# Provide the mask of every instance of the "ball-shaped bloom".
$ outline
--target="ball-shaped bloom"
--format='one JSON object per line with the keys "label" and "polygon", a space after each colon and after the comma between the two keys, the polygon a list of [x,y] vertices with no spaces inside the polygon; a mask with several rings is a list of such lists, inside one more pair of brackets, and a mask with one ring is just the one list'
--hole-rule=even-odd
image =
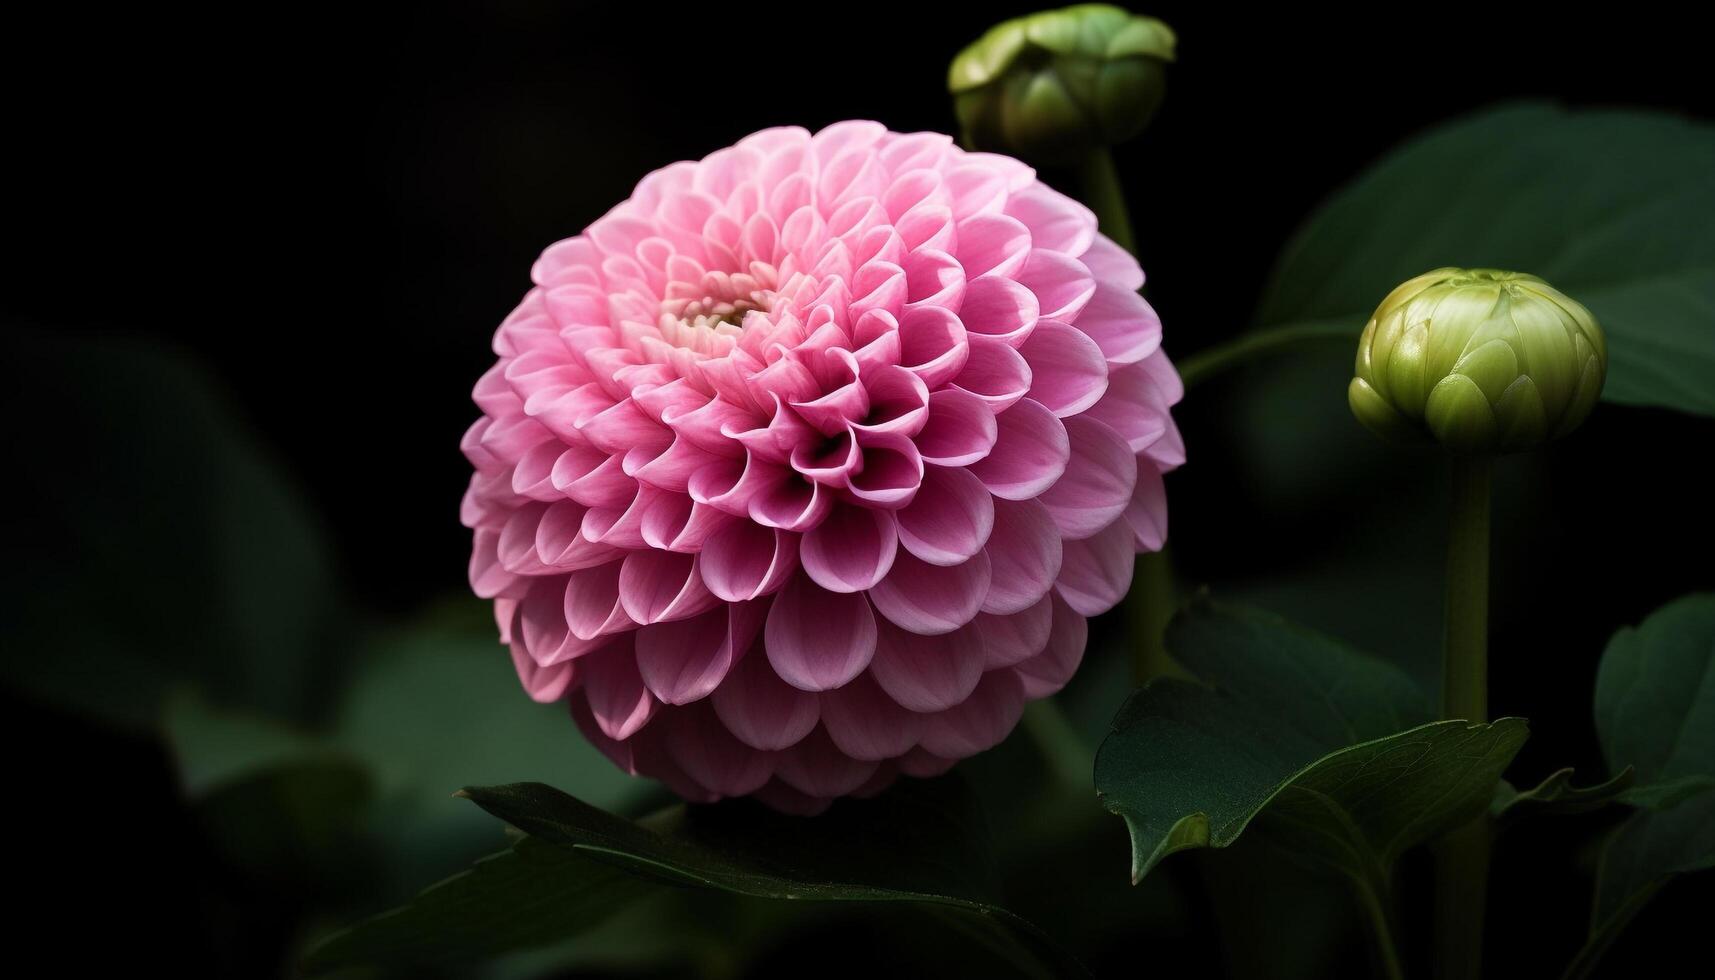
{"label": "ball-shaped bloom", "polygon": [[1392,291],[1372,315],[1360,339],[1354,376],[1348,391],[1350,406],[1360,421],[1383,438],[1405,442],[1435,440],[1454,452],[1469,454],[1509,453],[1534,449],[1577,428],[1596,403],[1604,381],[1607,355],[1603,332],[1588,310],[1539,278],[1515,272],[1442,268],[1413,278]]}
{"label": "ball-shaped bloom", "polygon": [[949,69],[948,85],[968,144],[977,149],[1014,153],[1042,163],[1068,163],[1097,148],[1125,142],[1143,130],[1163,101],[1167,63],[1173,62],[1177,38],[1167,24],[1108,4],[1090,3],[1015,18],[995,26],[956,56]]}
{"label": "ball-shaped bloom", "polygon": [[768,129],[703,159],[659,169],[582,234],[550,246],[531,269],[535,285],[493,338],[497,362],[473,392],[482,413],[461,444],[476,470],[461,511],[475,538],[469,580],[489,599],[527,692],[539,701],[567,700],[581,728],[615,763],[696,801],[754,793],[780,809],[811,811],[837,796],[875,791],[901,773],[927,776],[998,742],[1017,722],[1026,701],[1060,689],[1081,660],[1087,617],[1112,607],[1126,591],[1137,551],[1161,546],[1166,516],[1161,474],[1183,460],[1169,407],[1182,395],[1135,261],[1099,234],[1090,211],[1043,185],[1017,160],[962,151],[939,133],[896,134],[873,122],[844,122],[819,131]]}

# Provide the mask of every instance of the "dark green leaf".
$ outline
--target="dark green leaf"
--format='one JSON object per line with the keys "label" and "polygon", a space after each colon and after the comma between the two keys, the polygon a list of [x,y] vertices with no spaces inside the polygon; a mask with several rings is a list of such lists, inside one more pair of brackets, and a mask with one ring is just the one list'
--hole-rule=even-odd
{"label": "dark green leaf", "polygon": [[1441,265],[1508,268],[1539,275],[1591,308],[1609,336],[1610,364],[1604,399],[1715,415],[1715,222],[1715,127],[1662,114],[1614,111],[1569,111],[1549,105],[1527,104],[1486,111],[1452,123],[1400,147],[1326,204],[1288,244],[1261,304],[1259,322],[1268,326],[1322,322],[1349,324],[1354,338],[1377,303],[1398,283]]}
{"label": "dark green leaf", "polygon": [[1715,778],[1715,593],[1686,596],[1657,610],[1638,627],[1620,629],[1610,641],[1599,666],[1595,698],[1596,726],[1611,770],[1630,765],[1637,771],[1637,785],[1627,798],[1638,804],[1668,805],[1695,792],[1704,782]]}
{"label": "dark green leaf", "polygon": [[564,846],[648,880],[764,898],[843,902],[915,902],[980,916],[1006,928],[978,925],[972,933],[1006,944],[1023,962],[1035,961],[1043,974],[1083,973],[1077,963],[1030,924],[996,904],[988,877],[986,833],[968,806],[967,794],[956,779],[906,781],[873,800],[843,800],[823,816],[810,820],[784,816],[746,799],[711,806],[675,807],[644,825],[623,820],[540,783],[470,788],[466,792],[479,806],[533,837]]}
{"label": "dark green leaf", "polygon": [[1553,772],[1535,787],[1521,791],[1505,780],[1500,781],[1490,808],[1491,815],[1498,819],[1528,814],[1573,814],[1592,811],[1618,799],[1633,785],[1635,774],[1629,767],[1611,779],[1595,785],[1580,787],[1571,785],[1575,770],[1569,767]]}
{"label": "dark green leaf", "polygon": [[326,939],[307,954],[304,968],[312,973],[350,965],[401,967],[467,963],[518,950],[544,946],[589,930],[633,901],[656,890],[649,883],[569,849],[526,837],[504,852],[480,860],[471,869],[425,889],[410,905],[370,918]]}
{"label": "dark green leaf", "polygon": [[189,682],[220,702],[300,719],[316,713],[330,678],[342,662],[340,607],[321,530],[272,459],[260,450],[228,398],[203,370],[185,358],[139,342],[22,332],[9,335],[3,361],[20,367],[12,392],[25,405],[52,406],[53,424],[9,426],[7,457],[28,462],[15,475],[42,505],[6,537],[17,555],[6,563],[1,585],[11,600],[0,639],[7,649],[37,652],[4,658],[4,679],[42,699],[130,725],[154,726],[168,694]]}
{"label": "dark green leaf", "polygon": [[1674,875],[1715,868],[1715,789],[1706,789],[1664,810],[1640,809],[1615,831],[1604,849],[1597,877],[1589,940],[1568,969],[1567,978],[1589,976],[1601,956],[1638,913]]}
{"label": "dark green leaf", "polygon": [[1636,767],[1638,785],[1624,794],[1623,800],[1640,807],[1609,839],[1599,866],[1588,942],[1568,970],[1568,977],[1587,976],[1607,948],[1650,899],[1673,875],[1715,868],[1715,594],[1695,594],[1681,598],[1655,611],[1636,628],[1623,628],[1609,641],[1598,671],[1595,711],[1597,730],[1610,766],[1623,762]]}
{"label": "dark green leaf", "polygon": [[493,820],[451,796],[461,785],[548,777],[569,786],[600,807],[629,809],[650,795],[651,786],[620,771],[583,738],[562,705],[537,705],[522,692],[506,649],[498,643],[491,618],[474,598],[414,625],[379,637],[364,647],[365,657],[338,709],[332,741],[371,767],[377,777],[378,805],[374,821],[387,880],[380,896],[384,902],[401,901],[424,882],[444,877],[494,849],[498,837]]}
{"label": "dark green leaf", "polygon": [[1296,852],[1384,888],[1387,870],[1402,851],[1470,818],[1487,806],[1502,771],[1529,734],[1521,719],[1503,719],[1487,726],[1455,721],[1415,724],[1427,713],[1422,697],[1400,672],[1330,640],[1259,613],[1220,606],[1203,600],[1183,610],[1169,633],[1169,649],[1192,673],[1215,686],[1163,678],[1128,699],[1097,757],[1095,782],[1106,806],[1126,819],[1132,837],[1134,881],[1175,850],[1228,846],[1257,818],[1266,814],[1271,834],[1288,838]]}

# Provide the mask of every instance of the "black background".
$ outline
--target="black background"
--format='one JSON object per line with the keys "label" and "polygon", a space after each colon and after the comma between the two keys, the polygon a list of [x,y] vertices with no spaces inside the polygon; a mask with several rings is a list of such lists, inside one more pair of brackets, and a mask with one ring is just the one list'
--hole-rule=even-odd
{"label": "black background", "polygon": [[[400,7],[86,11],[12,24],[6,32],[8,200],[4,321],[42,329],[133,334],[185,349],[217,372],[331,529],[350,591],[378,614],[403,614],[462,587],[469,535],[454,518],[468,470],[455,445],[475,413],[467,391],[491,360],[489,334],[526,288],[529,263],[544,245],[582,230],[652,168],[709,152],[763,126],[874,117],[896,130],[952,129],[944,66],[984,26],[1034,4],[693,5],[508,3]],[[1162,3],[1151,7],[1182,39],[1165,107],[1147,135],[1118,153],[1153,300],[1165,319],[1167,350],[1179,358],[1242,330],[1282,242],[1319,201],[1411,132],[1493,102],[1519,96],[1715,115],[1704,34],[1640,4],[1602,15],[1547,9],[1242,10],[1231,5]],[[1527,553],[1496,577],[1518,600],[1497,614],[1497,648],[1518,652],[1495,670],[1496,709],[1561,724],[1562,736],[1526,750],[1534,771],[1597,759],[1587,723],[1590,675],[1602,638],[1670,597],[1711,584],[1707,490],[1682,481],[1692,469],[1658,466],[1641,496],[1625,467],[1710,446],[1708,425],[1660,413],[1605,409],[1575,445],[1550,459],[1552,519],[1512,542],[1501,517],[1497,546]],[[205,967],[201,912],[169,860],[195,847],[158,749],[8,698],[9,720],[24,732],[53,732],[23,756],[11,808],[42,837],[107,862],[98,875],[40,855],[45,918],[109,937],[74,956]],[[1268,507],[1269,488],[1237,486],[1218,406],[1183,416],[1193,464],[1170,482],[1181,565],[1194,582],[1264,574],[1307,539],[1374,533],[1342,522],[1338,501],[1364,490],[1342,486],[1333,503],[1290,511]],[[1564,933],[1581,931],[1582,894],[1513,896],[1495,928],[1522,928],[1531,901],[1561,910]],[[1615,497],[1654,502],[1661,517],[1615,522],[1604,510]],[[53,427],[53,404],[16,406],[6,424]],[[93,794],[124,801],[124,821],[80,805]],[[1676,927],[1667,919],[1631,945],[1651,944]],[[1554,575],[1586,563],[1605,577]],[[1526,952],[1506,961],[1533,976]]]}

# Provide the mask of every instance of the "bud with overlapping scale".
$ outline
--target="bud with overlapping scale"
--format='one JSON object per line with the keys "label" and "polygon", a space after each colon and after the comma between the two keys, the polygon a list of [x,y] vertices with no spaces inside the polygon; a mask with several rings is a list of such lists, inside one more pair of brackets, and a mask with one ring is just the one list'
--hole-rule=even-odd
{"label": "bud with overlapping scale", "polygon": [[1355,374],[1348,391],[1352,411],[1363,424],[1385,438],[1400,441],[1434,440],[1458,454],[1494,454],[1532,450],[1577,428],[1595,404],[1605,377],[1607,353],[1602,330],[1588,309],[1535,276],[1498,270],[1441,268],[1411,279],[1393,290],[1374,312],[1360,339]]}
{"label": "bud with overlapping scale", "polygon": [[1174,60],[1175,34],[1165,23],[1106,4],[1082,4],[1004,21],[956,56],[949,71],[949,86],[967,143],[974,149],[1005,152],[1045,164],[1071,163],[1093,150],[1123,142],[1137,135],[1149,122],[1163,99],[1166,65]]}

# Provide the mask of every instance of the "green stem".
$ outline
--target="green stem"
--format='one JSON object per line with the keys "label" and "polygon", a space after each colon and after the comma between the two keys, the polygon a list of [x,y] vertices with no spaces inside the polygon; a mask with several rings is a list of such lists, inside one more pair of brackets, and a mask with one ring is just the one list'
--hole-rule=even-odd
{"label": "green stem", "polygon": [[1079,174],[1084,190],[1084,202],[1097,216],[1100,230],[1127,251],[1136,254],[1135,242],[1116,167],[1110,150],[1104,147],[1092,151],[1081,161]]}
{"label": "green stem", "polygon": [[1126,601],[1126,615],[1133,639],[1132,681],[1137,687],[1160,675],[1187,678],[1191,676],[1168,652],[1164,640],[1165,631],[1177,605],[1177,591],[1169,552],[1165,546],[1158,552],[1147,552],[1137,556],[1133,586]]}
{"label": "green stem", "polygon": [[1374,948],[1382,969],[1382,975],[1389,980],[1403,980],[1404,974],[1393,937],[1390,918],[1380,896],[1375,889],[1366,881],[1354,879],[1354,890],[1366,915],[1366,920],[1371,932]]}
{"label": "green stem", "polygon": [[[1170,557],[1164,551],[1144,554],[1138,557],[1134,585],[1127,600],[1127,618],[1132,634],[1133,662],[1133,681],[1140,685],[1151,678],[1165,674],[1186,676],[1185,671],[1167,653],[1163,640],[1164,630],[1176,604],[1176,590]],[[1135,254],[1135,243],[1121,185],[1111,151],[1104,147],[1092,151],[1079,163],[1084,203],[1096,214],[1101,231],[1126,250]]]}
{"label": "green stem", "polygon": [[1023,726],[1056,776],[1070,789],[1086,793],[1092,791],[1093,756],[1075,730],[1054,698],[1046,698],[1029,703],[1024,710]]}
{"label": "green stem", "polygon": [[1357,335],[1349,322],[1319,322],[1256,330],[1187,358],[1177,366],[1187,389],[1229,370],[1273,354],[1297,347],[1332,342],[1356,343]]}
{"label": "green stem", "polygon": [[1452,515],[1447,570],[1443,701],[1443,718],[1487,722],[1487,628],[1489,597],[1490,502],[1491,458],[1454,456],[1452,466]]}
{"label": "green stem", "polygon": [[[1492,464],[1491,458],[1454,456],[1452,466],[1451,534],[1448,550],[1442,718],[1487,722],[1487,628],[1489,593],[1490,499]],[[1447,980],[1476,980],[1481,974],[1484,918],[1492,832],[1490,817],[1485,814],[1447,834],[1436,847],[1436,975]]]}

